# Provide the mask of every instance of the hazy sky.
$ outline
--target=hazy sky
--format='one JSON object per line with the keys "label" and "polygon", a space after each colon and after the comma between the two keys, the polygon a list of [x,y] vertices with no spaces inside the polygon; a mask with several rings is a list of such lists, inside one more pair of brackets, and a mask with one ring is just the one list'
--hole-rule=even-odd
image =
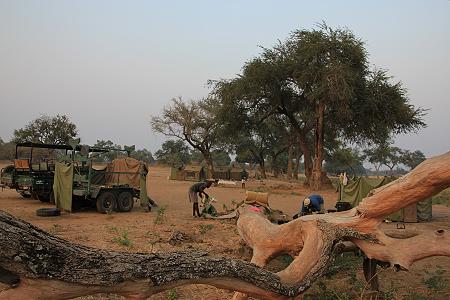
{"label": "hazy sky", "polygon": [[164,138],[153,134],[149,125],[150,116],[158,114],[171,98],[181,96],[186,99],[198,99],[207,95],[207,79],[229,78],[240,72],[243,63],[260,53],[259,45],[270,47],[279,39],[283,40],[295,29],[310,29],[323,20],[332,27],[346,27],[365,41],[371,65],[389,70],[396,80],[404,83],[413,105],[429,109],[426,120],[429,126],[418,133],[398,137],[396,144],[403,148],[413,150],[420,149],[428,156],[450,151],[450,0],[394,1],[322,1],[314,4],[310,1],[155,1],[38,1],[0,0],[0,137],[9,141],[14,129],[20,128],[41,115],[67,114],[77,126],[83,143],[92,144],[98,139],[110,139],[119,144],[135,144],[156,151]]}

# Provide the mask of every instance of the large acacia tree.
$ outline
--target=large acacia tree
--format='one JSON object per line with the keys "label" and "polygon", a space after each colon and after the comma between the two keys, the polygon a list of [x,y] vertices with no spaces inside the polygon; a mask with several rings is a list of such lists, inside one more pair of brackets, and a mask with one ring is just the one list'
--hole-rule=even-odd
{"label": "large acacia tree", "polygon": [[42,115],[42,116],[30,122],[23,128],[14,130],[13,142],[32,142],[54,144],[68,144],[70,139],[75,138],[78,134],[76,126],[66,115],[57,115],[53,117]]}
{"label": "large acacia tree", "polygon": [[230,80],[223,80],[216,83],[214,94],[229,106],[234,105],[241,109],[246,109],[261,116],[274,114],[286,116],[298,138],[299,147],[304,156],[306,181],[315,189],[319,189],[323,180],[322,163],[324,159],[325,140],[327,136],[332,140],[338,138],[362,144],[372,141],[377,142],[388,139],[392,133],[403,133],[416,130],[425,125],[422,120],[423,110],[415,108],[409,104],[405,90],[400,83],[393,83],[385,71],[369,69],[364,43],[349,30],[335,29],[323,25],[314,30],[300,30],[293,32],[287,40],[270,49],[263,48],[262,54],[246,63],[240,75]]}
{"label": "large acacia tree", "polygon": [[210,174],[214,173],[213,159],[211,153],[217,145],[218,141],[218,136],[217,132],[218,124],[212,109],[214,108],[215,104],[213,99],[205,99],[198,101],[184,101],[180,98],[175,98],[171,100],[170,105],[165,107],[161,115],[151,117],[151,123],[152,129],[167,136],[177,138],[186,142],[193,148],[201,152],[208,167]]}

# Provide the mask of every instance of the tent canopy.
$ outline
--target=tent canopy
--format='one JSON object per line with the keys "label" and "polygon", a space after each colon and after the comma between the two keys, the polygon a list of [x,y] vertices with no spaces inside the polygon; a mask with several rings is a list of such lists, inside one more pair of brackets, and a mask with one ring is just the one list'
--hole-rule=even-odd
{"label": "tent canopy", "polygon": [[[348,202],[354,207],[358,205],[369,193],[372,190],[391,182],[397,178],[384,176],[380,178],[371,178],[361,177],[351,181],[345,186],[341,183],[339,187],[339,201]],[[421,222],[430,221],[432,216],[432,208],[431,197],[430,199],[426,199],[411,206],[400,210],[390,215],[388,218],[393,221],[416,222]]]}

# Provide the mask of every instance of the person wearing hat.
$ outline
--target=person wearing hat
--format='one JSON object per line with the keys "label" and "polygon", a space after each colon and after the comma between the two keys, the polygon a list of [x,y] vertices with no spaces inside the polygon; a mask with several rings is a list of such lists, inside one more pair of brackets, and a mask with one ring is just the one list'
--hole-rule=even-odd
{"label": "person wearing hat", "polygon": [[324,212],[324,200],[322,196],[321,195],[313,194],[314,195],[310,195],[303,200],[301,209],[300,214],[301,215],[305,215],[313,213],[313,212],[322,213]]}

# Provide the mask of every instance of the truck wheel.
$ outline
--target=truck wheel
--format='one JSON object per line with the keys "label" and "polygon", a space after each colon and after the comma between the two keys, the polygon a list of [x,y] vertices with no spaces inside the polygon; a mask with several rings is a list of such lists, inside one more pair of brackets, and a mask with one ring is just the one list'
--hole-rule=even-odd
{"label": "truck wheel", "polygon": [[122,212],[130,212],[133,207],[134,202],[133,197],[133,196],[130,192],[126,191],[119,193],[117,204],[118,210]]}
{"label": "truck wheel", "polygon": [[115,209],[117,201],[117,197],[116,196],[113,192],[108,192],[108,191],[100,194],[100,195],[97,199],[96,203],[97,211],[101,213],[107,213],[111,212]]}
{"label": "truck wheel", "polygon": [[49,202],[50,200],[50,194],[38,194],[38,196],[37,194],[38,198],[40,201],[46,203],[44,202]]}

